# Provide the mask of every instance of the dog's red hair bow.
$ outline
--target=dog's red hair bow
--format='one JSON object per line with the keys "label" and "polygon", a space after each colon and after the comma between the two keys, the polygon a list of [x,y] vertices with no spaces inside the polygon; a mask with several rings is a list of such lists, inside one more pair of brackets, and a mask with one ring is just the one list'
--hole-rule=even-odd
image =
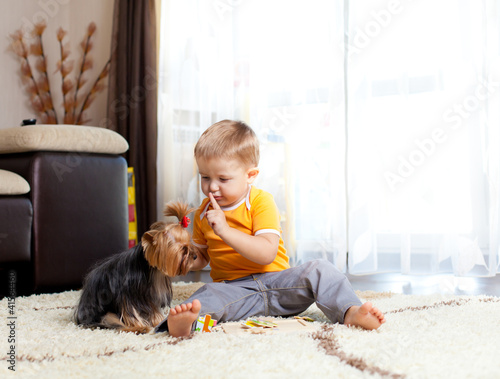
{"label": "dog's red hair bow", "polygon": [[186,216],[184,216],[180,222],[181,225],[185,228],[187,228],[191,220]]}

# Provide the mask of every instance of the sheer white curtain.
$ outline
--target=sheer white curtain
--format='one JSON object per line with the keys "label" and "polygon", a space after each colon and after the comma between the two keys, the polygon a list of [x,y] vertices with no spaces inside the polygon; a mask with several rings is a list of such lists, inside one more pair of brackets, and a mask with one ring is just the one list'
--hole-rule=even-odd
{"label": "sheer white curtain", "polygon": [[371,1],[369,6],[360,1],[352,1],[349,6],[348,79],[348,168],[349,269],[353,274],[396,270],[413,274],[452,271],[458,275],[494,275],[498,268],[499,161],[498,116],[500,84],[498,53],[498,17],[497,2],[491,1],[420,0],[395,2]]}
{"label": "sheer white curtain", "polygon": [[261,174],[256,185],[273,193],[281,212],[285,242],[294,264],[320,257],[328,259],[345,271],[348,251],[349,273],[358,274],[387,271],[410,273],[454,272],[459,275],[493,275],[498,271],[499,231],[500,96],[498,14],[495,1],[364,1],[162,0],[159,113],[159,204],[181,197],[197,207],[202,198],[192,149],[202,131],[215,122],[227,118],[244,120],[256,131],[261,139]]}

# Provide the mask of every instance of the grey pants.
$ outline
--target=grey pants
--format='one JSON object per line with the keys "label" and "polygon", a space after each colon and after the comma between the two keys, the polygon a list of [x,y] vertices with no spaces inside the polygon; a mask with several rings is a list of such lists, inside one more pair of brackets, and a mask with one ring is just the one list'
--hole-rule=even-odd
{"label": "grey pants", "polygon": [[193,294],[185,303],[198,299],[202,306],[200,315],[210,314],[212,318],[219,322],[232,321],[237,321],[255,316],[290,316],[299,314],[315,303],[333,323],[343,323],[345,312],[352,306],[361,304],[346,276],[342,273],[332,264],[325,260],[315,260],[283,271],[253,275],[231,281],[212,283],[206,284]]}

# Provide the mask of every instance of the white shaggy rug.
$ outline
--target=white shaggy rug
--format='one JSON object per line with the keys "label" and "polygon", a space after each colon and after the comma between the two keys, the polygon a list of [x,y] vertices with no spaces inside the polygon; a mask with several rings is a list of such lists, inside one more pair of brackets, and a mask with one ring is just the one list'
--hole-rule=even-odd
{"label": "white shaggy rug", "polygon": [[[71,292],[17,298],[9,307],[7,298],[0,301],[0,373],[0,377],[39,378],[145,378],[160,377],[183,378],[321,378],[326,376],[336,378],[370,378],[374,377],[413,378],[500,378],[500,298],[480,296],[423,296],[368,292],[358,292],[361,298],[372,302],[386,313],[387,322],[378,331],[368,331],[336,324],[330,324],[316,306],[311,307],[303,314],[318,320],[315,324],[317,331],[312,333],[234,334],[227,334],[222,331],[210,333],[196,333],[189,339],[176,339],[164,334],[138,335],[107,330],[90,330],[81,328],[72,323],[70,318],[79,293]],[[187,298],[201,284],[197,283],[175,283],[174,288],[175,305]]]}

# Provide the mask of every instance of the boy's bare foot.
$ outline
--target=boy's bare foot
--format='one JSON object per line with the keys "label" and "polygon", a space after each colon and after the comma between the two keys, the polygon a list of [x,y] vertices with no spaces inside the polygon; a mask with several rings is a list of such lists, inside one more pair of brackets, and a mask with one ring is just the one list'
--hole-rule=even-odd
{"label": "boy's bare foot", "polygon": [[192,303],[182,304],[170,309],[167,321],[168,325],[169,334],[174,337],[179,337],[190,336],[192,328],[192,324],[197,320],[201,307],[201,303],[195,299]]}
{"label": "boy's bare foot", "polygon": [[368,330],[376,329],[380,327],[386,321],[384,316],[382,312],[377,308],[373,306],[371,302],[367,302],[360,306],[353,306],[347,310],[344,319],[344,324],[350,326],[359,326]]}

